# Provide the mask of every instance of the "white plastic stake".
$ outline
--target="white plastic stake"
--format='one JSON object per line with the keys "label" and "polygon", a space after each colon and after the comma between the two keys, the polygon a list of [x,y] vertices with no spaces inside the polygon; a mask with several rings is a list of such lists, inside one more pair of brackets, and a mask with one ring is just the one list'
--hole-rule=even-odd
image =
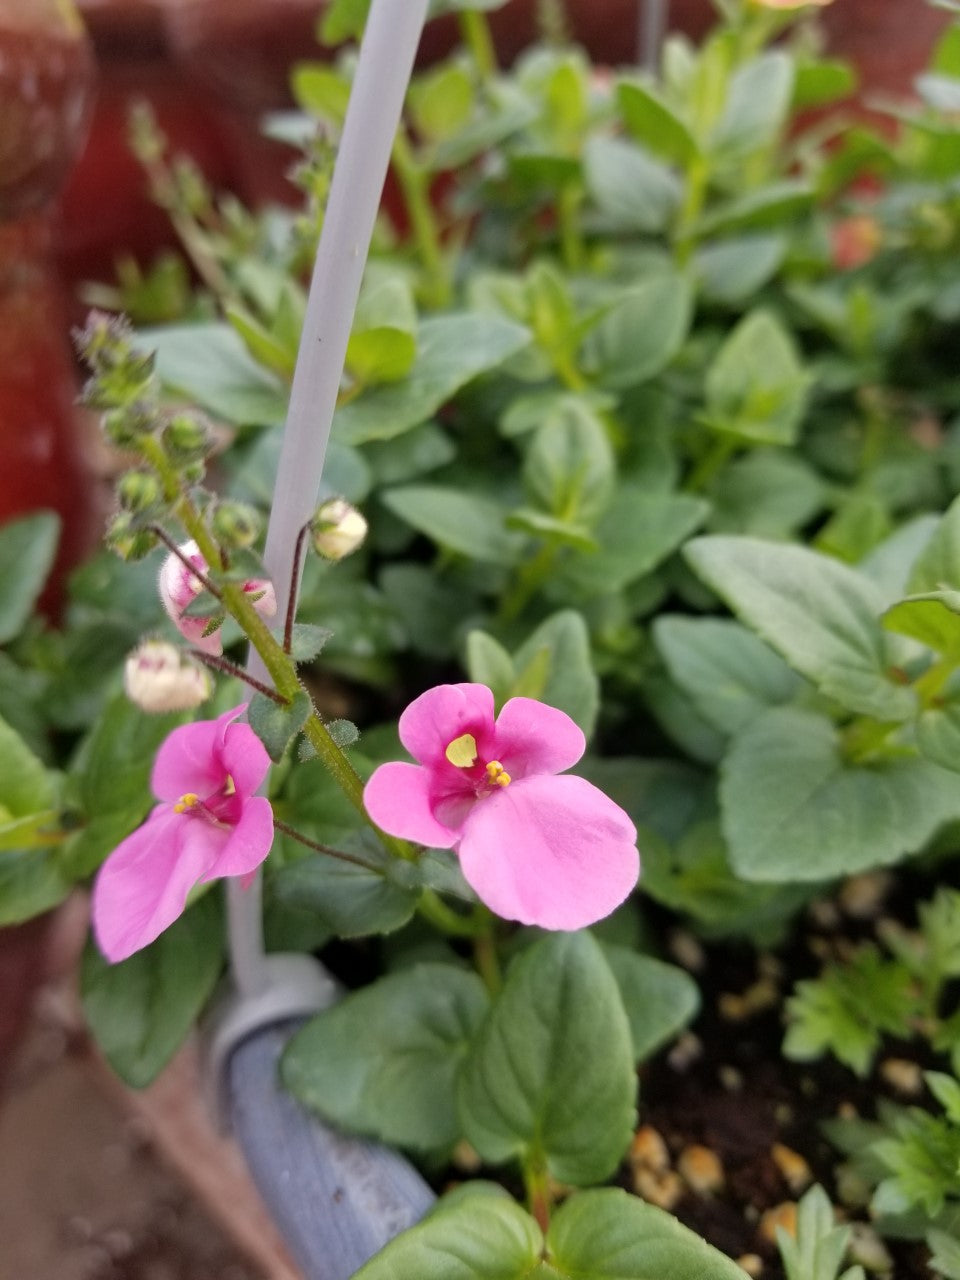
{"label": "white plastic stake", "polygon": [[[314,513],[352,323],[392,148],[427,11],[428,0],[373,0],[361,45],[310,288],[267,533],[264,560],[276,590],[279,618],[286,616],[297,534]],[[229,947],[234,985],[240,995],[259,995],[269,981],[264,952],[260,876],[246,890],[233,880],[227,886]],[[257,654],[251,653],[247,669],[259,680],[267,675]]]}

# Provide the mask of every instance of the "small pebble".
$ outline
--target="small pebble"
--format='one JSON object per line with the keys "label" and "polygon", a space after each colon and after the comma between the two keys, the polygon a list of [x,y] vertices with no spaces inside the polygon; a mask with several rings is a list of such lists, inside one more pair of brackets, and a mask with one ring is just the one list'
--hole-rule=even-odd
{"label": "small pebble", "polygon": [[697,938],[688,931],[677,929],[672,932],[668,940],[668,947],[671,954],[678,964],[692,972],[701,972],[706,965],[706,957],[703,947]]}
{"label": "small pebble", "polygon": [[478,1173],[482,1166],[482,1160],[471,1144],[464,1139],[458,1142],[454,1148],[451,1157],[451,1163],[458,1171],[469,1174]]}
{"label": "small pebble", "polygon": [[755,1253],[749,1253],[743,1255],[736,1260],[738,1266],[749,1276],[756,1280],[762,1275],[764,1267],[763,1259]]}
{"label": "small pebble", "polygon": [[734,1066],[727,1064],[719,1066],[718,1073],[718,1078],[723,1088],[729,1092],[738,1092],[742,1089],[744,1081],[742,1072]]}
{"label": "small pebble", "polygon": [[786,1201],[767,1210],[761,1216],[758,1229],[760,1237],[769,1244],[775,1246],[777,1229],[781,1228],[794,1238],[796,1234],[797,1206],[794,1201]]}
{"label": "small pebble", "polygon": [[681,1072],[685,1071],[703,1055],[703,1045],[699,1038],[693,1033],[688,1031],[682,1034],[667,1054],[667,1061],[674,1070]]}
{"label": "small pebble", "polygon": [[835,1169],[835,1182],[839,1201],[848,1208],[862,1208],[868,1205],[872,1197],[872,1186],[855,1169],[851,1164],[842,1163]]}
{"label": "small pebble", "polygon": [[889,872],[875,871],[854,876],[848,879],[841,888],[838,896],[841,909],[849,916],[861,920],[873,919],[878,915],[892,884],[892,878]]}
{"label": "small pebble", "polygon": [[812,1183],[813,1175],[809,1165],[803,1156],[781,1143],[774,1143],[771,1149],[771,1157],[791,1192],[797,1197]]}
{"label": "small pebble", "polygon": [[701,1144],[691,1144],[683,1149],[677,1160],[677,1170],[692,1191],[701,1195],[709,1195],[722,1190],[725,1180],[724,1170],[721,1160],[713,1150]]}
{"label": "small pebble", "polygon": [[909,1097],[918,1097],[924,1089],[923,1071],[919,1064],[912,1060],[899,1058],[887,1058],[880,1063],[879,1070],[882,1079],[899,1093]]}
{"label": "small pebble", "polygon": [[670,1165],[670,1158],[667,1146],[662,1136],[657,1129],[649,1125],[644,1125],[637,1130],[632,1141],[628,1158],[631,1165],[645,1168],[657,1172],[665,1171]]}
{"label": "small pebble", "polygon": [[648,1202],[667,1211],[672,1210],[683,1196],[685,1184],[675,1171],[669,1170],[658,1172],[639,1166],[633,1169],[633,1188],[636,1194]]}
{"label": "small pebble", "polygon": [[858,1263],[868,1271],[878,1273],[891,1272],[894,1264],[892,1256],[875,1230],[868,1223],[851,1223],[851,1234],[848,1246],[848,1258],[853,1263]]}
{"label": "small pebble", "polygon": [[841,920],[840,913],[835,903],[828,899],[818,899],[809,904],[807,910],[809,918],[817,927],[828,930],[835,929],[839,926]]}

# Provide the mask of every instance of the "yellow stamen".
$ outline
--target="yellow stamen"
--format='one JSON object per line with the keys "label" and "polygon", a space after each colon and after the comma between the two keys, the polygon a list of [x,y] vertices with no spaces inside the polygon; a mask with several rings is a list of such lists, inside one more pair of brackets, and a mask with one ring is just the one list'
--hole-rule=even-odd
{"label": "yellow stamen", "polygon": [[469,768],[475,764],[477,756],[477,744],[473,735],[465,733],[449,743],[445,750],[446,759],[454,766],[460,768]]}
{"label": "yellow stamen", "polygon": [[174,806],[174,813],[181,814],[197,806],[199,802],[199,796],[195,793],[185,793]]}
{"label": "yellow stamen", "polygon": [[511,781],[511,775],[505,771],[503,765],[498,761],[489,761],[486,766],[486,771],[489,782],[501,787],[505,787],[509,785]]}
{"label": "yellow stamen", "polygon": [[222,793],[225,796],[230,796],[236,793],[236,785],[231,775],[227,775],[225,784]]}

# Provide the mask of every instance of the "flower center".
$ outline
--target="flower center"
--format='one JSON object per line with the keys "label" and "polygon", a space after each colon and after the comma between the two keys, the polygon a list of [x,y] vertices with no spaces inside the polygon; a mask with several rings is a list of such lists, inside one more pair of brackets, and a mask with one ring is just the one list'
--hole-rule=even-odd
{"label": "flower center", "polygon": [[184,793],[173,807],[175,814],[191,814],[204,818],[218,826],[229,825],[232,820],[230,807],[224,803],[236,794],[236,786],[232,777],[228,774],[220,791],[203,800],[195,793]]}
{"label": "flower center", "polygon": [[[478,750],[476,740],[472,734],[465,733],[449,743],[445,749],[445,757],[454,767],[465,770],[470,769],[477,764]],[[488,761],[483,767],[485,774],[484,783],[488,786],[505,787],[509,785],[512,779],[498,760]]]}
{"label": "flower center", "polygon": [[199,796],[195,793],[185,793],[174,806],[174,812],[178,814],[183,814],[199,806],[200,804]]}

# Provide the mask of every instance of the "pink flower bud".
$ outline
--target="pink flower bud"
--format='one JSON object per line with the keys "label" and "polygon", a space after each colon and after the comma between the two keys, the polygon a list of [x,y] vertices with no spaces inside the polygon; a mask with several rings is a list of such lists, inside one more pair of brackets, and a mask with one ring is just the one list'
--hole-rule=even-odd
{"label": "pink flower bud", "polygon": [[150,640],[142,643],[126,659],[124,670],[124,686],[127,696],[144,711],[155,713],[191,709],[203,703],[212,693],[213,682],[209,673],[172,645],[162,641]]}
{"label": "pink flower bud", "polygon": [[[208,567],[195,542],[191,541],[180,546],[181,558],[171,553],[160,570],[158,586],[161,600],[167,613],[181,634],[197,648],[214,655],[222,654],[222,644],[219,625],[214,614],[202,617],[184,616],[184,612],[204,589],[199,575],[205,575]],[[275,615],[277,607],[273,584],[267,579],[251,579],[243,583],[243,590],[251,596],[256,609],[264,618]],[[196,569],[197,573],[189,572],[185,560]]]}

